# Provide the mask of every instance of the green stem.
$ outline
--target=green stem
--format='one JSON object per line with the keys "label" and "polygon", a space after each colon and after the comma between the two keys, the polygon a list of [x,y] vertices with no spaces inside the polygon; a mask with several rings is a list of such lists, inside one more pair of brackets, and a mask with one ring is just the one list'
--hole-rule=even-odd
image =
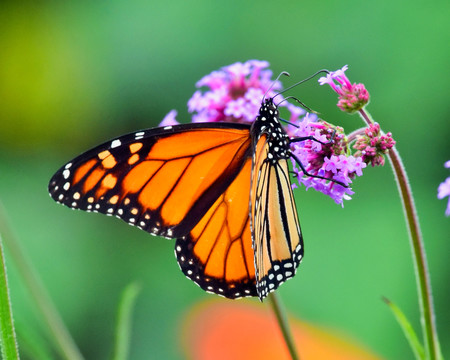
{"label": "green stem", "polygon": [[[438,338],[435,321],[435,317],[432,298],[432,293],[426,256],[422,235],[409,181],[404,167],[398,152],[394,146],[388,153],[389,158],[392,166],[401,198],[408,229],[414,264],[421,317],[421,321],[428,358],[433,360],[441,358],[440,348]],[[359,113],[367,124],[374,123],[369,114],[363,109]]]}
{"label": "green stem", "polygon": [[19,360],[19,355],[13,319],[12,310],[9,292],[6,269],[6,264],[3,249],[1,235],[0,237],[0,309],[0,343],[2,358],[4,359]]}
{"label": "green stem", "polygon": [[23,251],[16,237],[10,227],[7,221],[5,212],[0,202],[0,230],[4,235],[5,242],[29,292],[43,319],[50,331],[52,340],[53,339],[62,358],[69,360],[82,360],[83,358],[63,322],[56,308],[46,291],[37,273],[33,268],[32,264]]}
{"label": "green stem", "polygon": [[141,287],[134,281],[125,288],[122,294],[119,306],[117,317],[114,352],[113,360],[125,360],[129,357],[129,352],[131,333],[132,310]]}
{"label": "green stem", "polygon": [[291,333],[286,315],[280,300],[277,293],[273,292],[268,295],[268,299],[270,302],[285,341],[292,359],[293,360],[299,360],[299,357],[297,353],[294,340]]}

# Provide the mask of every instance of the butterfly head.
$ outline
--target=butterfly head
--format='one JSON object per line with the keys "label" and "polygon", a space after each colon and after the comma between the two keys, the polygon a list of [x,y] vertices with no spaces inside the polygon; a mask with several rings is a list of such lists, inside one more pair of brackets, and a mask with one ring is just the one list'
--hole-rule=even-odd
{"label": "butterfly head", "polygon": [[290,145],[289,138],[280,121],[278,106],[273,103],[273,98],[268,98],[263,101],[259,110],[259,114],[253,124],[253,133],[258,135],[254,137],[257,139],[264,135],[267,139],[269,147],[269,154],[268,159],[276,162],[280,158],[289,158],[289,149]]}
{"label": "butterfly head", "polygon": [[278,108],[274,103],[273,98],[267,98],[262,101],[261,106],[259,110],[259,115],[260,117],[265,116],[266,118],[279,117],[279,113]]}

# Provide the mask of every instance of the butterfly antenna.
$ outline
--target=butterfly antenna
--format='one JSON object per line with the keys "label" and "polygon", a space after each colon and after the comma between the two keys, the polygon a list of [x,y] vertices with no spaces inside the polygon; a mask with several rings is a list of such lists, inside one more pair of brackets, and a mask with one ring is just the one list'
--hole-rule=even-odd
{"label": "butterfly antenna", "polygon": [[282,71],[272,83],[265,93],[264,94],[261,103],[264,103],[264,101],[268,92],[272,89],[275,84],[279,79],[282,75],[284,75],[290,77],[290,74],[288,72],[284,71]]}
{"label": "butterfly antenna", "polygon": [[279,95],[309,80],[315,77],[319,74],[324,73],[328,74],[330,73],[328,70],[324,69],[318,71],[312,75],[290,86],[282,91],[281,91],[272,98],[274,98]]}
{"label": "butterfly antenna", "polygon": [[[310,108],[297,98],[293,96],[289,96],[285,98],[276,105],[277,107],[285,101],[292,99],[299,103],[304,109],[311,113],[313,113],[318,114],[318,113]],[[278,95],[277,93],[276,97]]]}

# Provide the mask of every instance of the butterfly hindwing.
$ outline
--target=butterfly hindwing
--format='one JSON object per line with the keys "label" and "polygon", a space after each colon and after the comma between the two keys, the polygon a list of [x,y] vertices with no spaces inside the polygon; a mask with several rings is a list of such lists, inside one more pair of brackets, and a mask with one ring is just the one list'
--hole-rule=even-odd
{"label": "butterfly hindwing", "polygon": [[180,267],[184,274],[206,291],[214,293],[230,298],[237,298],[249,296],[256,296],[254,257],[251,241],[251,235],[249,221],[249,202],[251,167],[251,158],[248,158],[241,171],[230,186],[223,192],[200,221],[185,237],[177,239],[175,247],[175,253]]}
{"label": "butterfly hindwing", "polygon": [[140,131],[117,138],[86,152],[64,166],[54,175],[49,184],[50,195],[57,201],[72,208],[98,212],[116,216],[151,233],[173,238],[186,235],[196,224],[221,193],[223,193],[240,171],[251,150],[249,135],[249,126],[237,124],[209,123],[182,125]]}

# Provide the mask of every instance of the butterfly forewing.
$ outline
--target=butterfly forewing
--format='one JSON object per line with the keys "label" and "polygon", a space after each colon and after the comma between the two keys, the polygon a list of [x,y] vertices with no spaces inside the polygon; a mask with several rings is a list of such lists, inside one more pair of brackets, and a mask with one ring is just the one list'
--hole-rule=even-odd
{"label": "butterfly forewing", "polygon": [[151,233],[171,237],[183,236],[189,232],[217,199],[228,187],[240,171],[245,161],[250,155],[249,126],[236,124],[230,125],[218,123],[182,125],[141,131],[123,136],[99,146],[81,155],[63,167],[54,175],[49,184],[50,195],[57,201],[72,208],[93,211],[116,216]]}

